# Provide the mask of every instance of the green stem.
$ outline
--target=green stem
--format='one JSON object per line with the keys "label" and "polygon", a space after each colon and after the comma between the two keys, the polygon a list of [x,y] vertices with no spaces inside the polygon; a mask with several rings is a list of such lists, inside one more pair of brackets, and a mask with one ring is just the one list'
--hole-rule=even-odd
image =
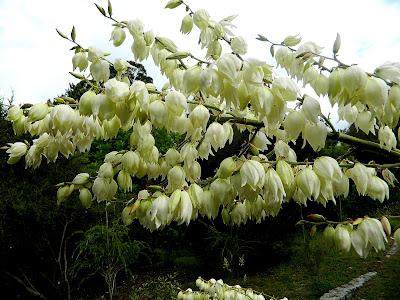
{"label": "green stem", "polygon": [[360,145],[368,147],[368,148],[386,152],[395,157],[400,158],[400,150],[396,149],[388,150],[384,150],[381,146],[381,145],[375,142],[370,141],[361,139],[356,137],[354,137],[344,133],[340,133],[334,134],[335,133],[330,133],[329,135],[328,133],[328,138],[343,142],[348,144],[361,146]]}

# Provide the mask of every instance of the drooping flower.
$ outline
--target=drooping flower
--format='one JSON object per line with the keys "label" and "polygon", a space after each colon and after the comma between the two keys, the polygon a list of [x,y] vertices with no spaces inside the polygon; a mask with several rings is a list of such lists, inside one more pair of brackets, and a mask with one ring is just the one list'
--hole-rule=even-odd
{"label": "drooping flower", "polygon": [[190,15],[186,15],[182,20],[180,31],[184,34],[188,34],[192,31],[193,25],[193,19]]}
{"label": "drooping flower", "polygon": [[10,148],[5,152],[9,154],[9,158],[7,161],[8,164],[14,164],[18,162],[21,158],[23,156],[27,153],[28,149],[28,146],[24,143],[20,142],[16,142],[16,143],[11,144]]}
{"label": "drooping flower", "polygon": [[90,175],[87,173],[80,173],[76,175],[72,182],[73,184],[78,185],[83,185],[87,183],[88,183]]}
{"label": "drooping flower", "polygon": [[94,80],[100,82],[105,82],[109,79],[110,75],[109,63],[103,60],[99,60],[91,64],[90,68],[90,72]]}
{"label": "drooping flower", "polygon": [[124,29],[120,27],[115,27],[111,34],[111,40],[113,41],[113,45],[116,47],[120,46],[124,41],[126,37],[126,35]]}
{"label": "drooping flower", "polygon": [[75,54],[72,59],[73,66],[73,70],[76,70],[74,69],[79,68],[80,71],[85,71],[88,66],[88,61],[87,56],[85,52],[79,52]]}
{"label": "drooping flower", "polygon": [[241,185],[242,187],[247,184],[254,190],[259,189],[260,189],[264,186],[265,180],[265,173],[263,165],[259,162],[254,160],[246,160],[243,164],[240,170],[241,181]]}
{"label": "drooping flower", "polygon": [[234,37],[231,41],[231,47],[233,52],[237,54],[243,55],[246,54],[247,50],[247,44],[244,38],[239,36],[238,37]]}
{"label": "drooping flower", "polygon": [[387,126],[383,126],[379,129],[378,133],[378,137],[381,147],[384,145],[386,149],[390,151],[392,148],[396,148],[397,142],[396,137],[392,130]]}
{"label": "drooping flower", "polygon": [[309,200],[312,196],[315,199],[317,199],[320,193],[320,181],[317,175],[316,174],[313,170],[311,166],[307,166],[298,173],[296,177],[296,185]]}
{"label": "drooping flower", "polygon": [[340,250],[344,252],[349,252],[351,248],[351,241],[350,234],[347,228],[344,226],[340,224],[336,227],[335,232],[335,241],[338,248]]}

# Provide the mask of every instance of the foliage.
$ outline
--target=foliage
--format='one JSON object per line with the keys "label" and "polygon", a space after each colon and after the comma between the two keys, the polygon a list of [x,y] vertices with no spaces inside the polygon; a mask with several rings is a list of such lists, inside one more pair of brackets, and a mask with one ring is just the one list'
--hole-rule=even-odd
{"label": "foliage", "polygon": [[172,274],[159,276],[155,275],[147,280],[139,284],[136,283],[129,296],[129,300],[135,300],[148,299],[161,300],[176,299],[176,296],[180,290],[178,281],[176,279],[176,274],[174,273]]}
{"label": "foliage", "polygon": [[135,240],[130,240],[128,236],[128,229],[122,225],[114,224],[109,227],[102,225],[96,225],[92,227],[84,233],[84,238],[77,243],[77,252],[73,268],[74,272],[86,272],[92,276],[99,273],[104,279],[107,285],[111,300],[115,292],[117,276],[119,272],[124,271],[127,273],[131,273],[131,267],[135,265],[142,254],[149,251],[148,247],[145,243]]}

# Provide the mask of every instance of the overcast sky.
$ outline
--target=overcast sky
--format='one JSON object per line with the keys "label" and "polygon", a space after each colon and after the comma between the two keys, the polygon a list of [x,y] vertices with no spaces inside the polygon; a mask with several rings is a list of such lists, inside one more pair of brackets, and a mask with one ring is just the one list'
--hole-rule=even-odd
{"label": "overcast sky", "polygon": [[[400,0],[337,0],[333,1],[311,0],[281,0],[277,1],[263,0],[234,1],[229,0],[187,0],[193,10],[203,8],[208,10],[213,19],[217,20],[230,15],[237,15],[235,33],[244,36],[249,44],[249,56],[268,61],[268,47],[254,38],[260,33],[275,41],[281,41],[285,36],[300,33],[304,41],[312,40],[325,47],[324,51],[329,55],[337,32],[341,33],[342,43],[340,54],[341,60],[347,63],[358,63],[370,72],[378,65],[386,61],[400,61]],[[127,40],[120,48],[114,48],[109,40],[112,28],[110,22],[100,15],[91,0],[0,0],[0,95],[10,96],[10,88],[14,89],[17,102],[41,102],[61,94],[74,79],[67,73],[72,70],[71,58],[73,54],[69,49],[72,45],[58,36],[55,30],[56,27],[67,34],[75,24],[77,34],[77,41],[86,47],[95,46],[114,53],[113,57],[133,58],[130,49],[131,40]],[[172,38],[181,50],[194,50],[199,33],[195,31],[187,37],[179,34],[180,23],[185,14],[183,7],[172,10],[168,10],[163,8],[168,1],[148,0],[112,0],[114,15],[119,20],[141,19],[145,24],[145,30],[153,30],[154,34]],[[146,67],[158,86],[162,85],[163,80],[150,60],[144,63]],[[106,6],[107,0],[97,0],[98,4]]]}

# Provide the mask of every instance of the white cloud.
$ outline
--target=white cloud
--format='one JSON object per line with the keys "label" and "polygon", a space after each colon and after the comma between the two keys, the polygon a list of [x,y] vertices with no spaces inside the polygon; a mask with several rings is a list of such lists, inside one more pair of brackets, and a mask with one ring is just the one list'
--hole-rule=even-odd
{"label": "white cloud", "polygon": [[[249,56],[267,60],[268,46],[254,39],[259,32],[276,41],[282,40],[286,35],[301,33],[304,41],[312,40],[325,47],[325,53],[329,55],[337,31],[342,35],[342,47],[340,51],[340,57],[344,62],[361,64],[367,70],[372,71],[374,67],[388,60],[399,61],[400,43],[397,27],[400,16],[400,8],[394,3],[375,0],[361,1],[363,0],[348,1],[344,0],[330,1],[309,0],[305,1],[269,1],[255,0],[246,2],[225,0],[215,1],[208,0],[190,1],[193,9],[206,8],[213,18],[218,20],[233,13],[239,15],[235,22],[238,27],[234,32],[245,37],[249,44]],[[75,25],[79,42],[86,46],[95,45],[111,52],[115,50],[108,41],[112,28],[110,22],[101,16],[94,6],[92,1],[73,0],[65,1],[43,0],[38,1],[20,0],[2,0],[0,4],[0,90],[6,94],[13,87],[19,102],[40,102],[63,92],[74,79],[67,73],[72,70],[71,61],[72,53],[67,50],[73,45],[62,39],[55,32],[56,27],[66,33]],[[196,47],[197,35],[192,33],[188,39],[179,33],[180,22],[185,13],[182,7],[171,11],[163,8],[167,1],[133,1],[113,0],[113,4],[115,17],[126,20],[138,18],[144,21],[147,29],[151,29],[158,35],[171,37],[182,50],[191,50]],[[116,50],[116,55],[132,60],[129,42]],[[149,60],[145,64],[149,73],[159,85],[163,80]],[[97,3],[104,5],[108,2],[104,0]]]}

